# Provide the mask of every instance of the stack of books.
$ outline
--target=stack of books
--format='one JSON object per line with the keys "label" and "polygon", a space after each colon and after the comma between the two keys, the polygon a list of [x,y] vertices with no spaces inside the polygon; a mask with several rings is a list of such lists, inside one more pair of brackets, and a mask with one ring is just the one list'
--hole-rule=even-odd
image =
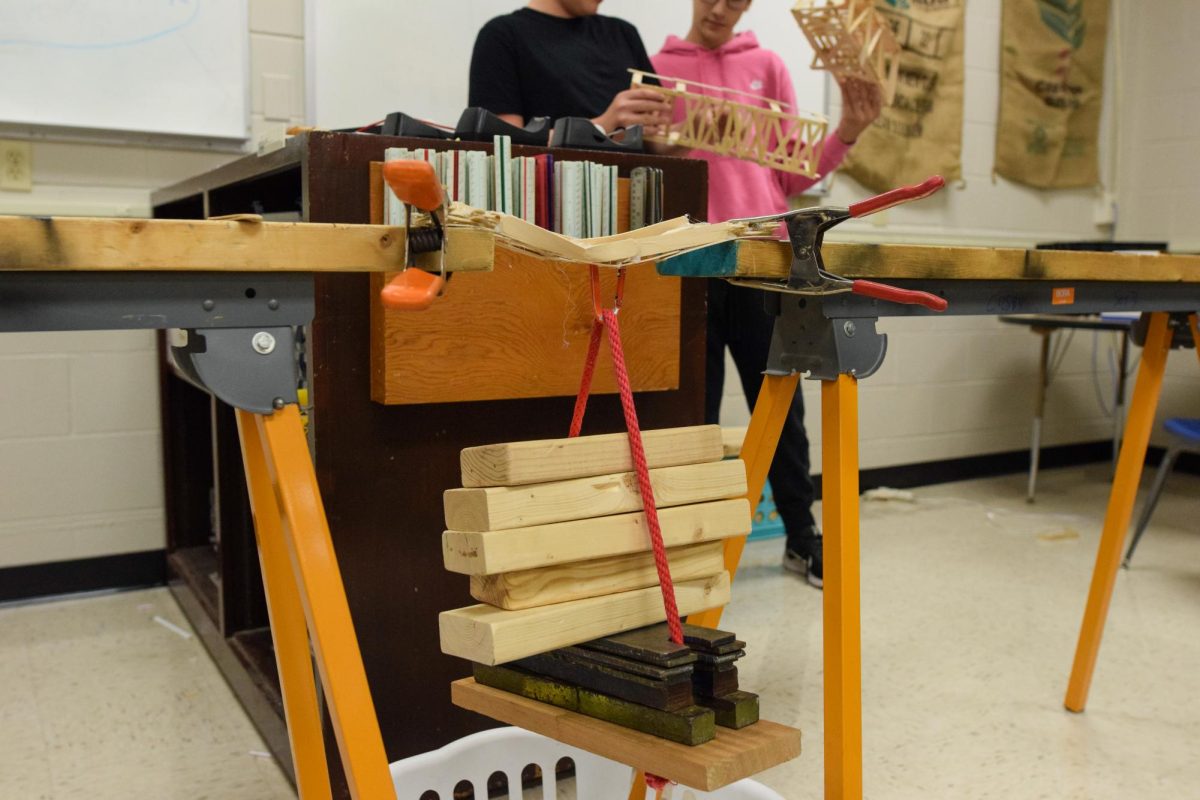
{"label": "stack of books", "polygon": [[[384,160],[424,160],[431,164],[449,199],[481,209],[507,213],[547,229],[577,238],[606,236],[618,233],[618,167],[586,161],[559,161],[551,154],[514,158],[511,154],[511,139],[506,136],[496,136],[492,154],[483,151],[387,148]],[[631,178],[630,227],[639,227],[661,220],[661,169],[638,166]],[[385,223],[392,225],[404,225],[404,206],[389,188],[385,188]]]}

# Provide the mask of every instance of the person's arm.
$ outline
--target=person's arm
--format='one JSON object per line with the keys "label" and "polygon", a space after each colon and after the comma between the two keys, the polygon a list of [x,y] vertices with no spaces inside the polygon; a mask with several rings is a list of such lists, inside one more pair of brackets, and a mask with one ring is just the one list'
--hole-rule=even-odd
{"label": "person's arm", "polygon": [[487,22],[477,35],[470,64],[468,106],[485,108],[509,122],[520,126],[524,125],[524,109],[520,89],[521,83],[516,45],[507,29],[505,18],[501,17]]}
{"label": "person's arm", "polygon": [[[642,125],[648,134],[652,130],[665,130],[670,123],[670,103],[658,93],[644,88],[630,88],[617,93],[606,110],[591,120],[607,132],[635,125]],[[621,36],[625,39],[626,48],[631,57],[628,67],[653,74],[654,68],[637,31],[630,23],[620,25]],[[659,147],[671,147],[647,143],[652,152],[660,152]]]}
{"label": "person's arm", "polygon": [[[773,175],[787,197],[801,194],[837,168],[859,136],[879,115],[882,105],[879,86],[856,79],[838,80],[842,95],[842,118],[835,132],[826,137],[818,165],[816,178],[774,170]],[[786,69],[781,60],[777,64],[778,97],[795,109],[794,89]]]}

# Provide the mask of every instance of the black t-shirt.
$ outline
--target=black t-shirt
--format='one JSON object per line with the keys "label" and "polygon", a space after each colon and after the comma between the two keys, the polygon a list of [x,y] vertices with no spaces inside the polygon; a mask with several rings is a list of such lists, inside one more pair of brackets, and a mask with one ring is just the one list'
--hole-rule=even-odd
{"label": "black t-shirt", "polygon": [[482,107],[497,114],[519,114],[527,121],[534,116],[596,118],[606,110],[616,94],[630,87],[629,67],[650,72],[654,70],[634,25],[619,19],[597,15],[564,19],[526,8],[492,19],[481,29],[475,42],[470,69],[469,105]]}

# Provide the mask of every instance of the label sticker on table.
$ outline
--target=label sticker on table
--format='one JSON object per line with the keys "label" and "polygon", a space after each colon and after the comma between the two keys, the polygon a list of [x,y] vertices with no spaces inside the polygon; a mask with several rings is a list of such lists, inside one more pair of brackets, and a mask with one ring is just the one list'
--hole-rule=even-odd
{"label": "label sticker on table", "polygon": [[1074,287],[1066,287],[1062,288],[1052,288],[1052,305],[1070,305],[1075,303],[1075,291]]}

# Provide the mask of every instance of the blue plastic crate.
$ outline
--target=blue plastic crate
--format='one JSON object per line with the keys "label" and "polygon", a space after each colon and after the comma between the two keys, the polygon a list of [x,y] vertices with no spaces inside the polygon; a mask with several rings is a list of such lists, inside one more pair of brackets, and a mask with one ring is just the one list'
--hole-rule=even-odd
{"label": "blue plastic crate", "polygon": [[785,528],[774,503],[772,487],[768,481],[765,485],[762,499],[755,513],[749,540],[757,540],[785,536]]}

